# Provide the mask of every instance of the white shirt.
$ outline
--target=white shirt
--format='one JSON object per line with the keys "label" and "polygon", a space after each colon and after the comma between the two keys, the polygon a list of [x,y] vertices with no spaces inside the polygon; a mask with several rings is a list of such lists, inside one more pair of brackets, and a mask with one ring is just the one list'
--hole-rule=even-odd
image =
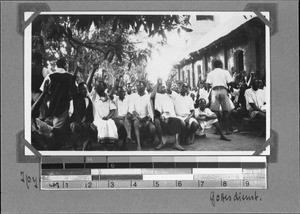
{"label": "white shirt", "polygon": [[123,101],[117,96],[115,96],[113,101],[116,106],[117,110],[116,115],[118,117],[124,117],[127,113],[129,109],[129,96],[128,98],[126,94],[125,97]]}
{"label": "white shirt", "polygon": [[200,88],[199,91],[199,99],[203,98],[207,101],[205,102],[208,103],[209,92],[204,89],[205,88]]}
{"label": "white shirt", "polygon": [[229,71],[219,68],[217,68],[207,74],[207,78],[206,83],[208,83],[212,85],[212,88],[218,86],[222,86],[226,88],[228,88],[227,84],[233,81],[233,80],[229,72]]}
{"label": "white shirt", "polygon": [[168,94],[167,93],[163,94],[159,93],[156,93],[155,100],[155,109],[161,113],[165,118],[172,117],[176,117],[175,108],[172,97]]}
{"label": "white shirt", "polygon": [[198,109],[195,109],[195,117],[197,117],[204,114],[207,116],[216,116],[215,113],[212,112],[209,108],[205,108],[204,111],[201,111],[200,108],[196,108]]}
{"label": "white shirt", "polygon": [[249,103],[254,103],[260,110],[263,105],[262,99],[258,96],[260,96],[259,93],[260,93],[259,90],[255,91],[252,88],[245,90],[246,106],[247,110],[253,110],[250,105]]}
{"label": "white shirt", "polygon": [[261,101],[259,102],[265,103],[266,102],[266,98],[265,91],[264,89],[258,89],[257,91],[259,100]]}
{"label": "white shirt", "polygon": [[126,93],[125,97],[129,100],[129,102],[130,104],[131,100],[133,93],[129,94]]}
{"label": "white shirt", "polygon": [[42,71],[42,74],[45,79],[50,73],[51,75],[52,71],[44,67]]}
{"label": "white shirt", "polygon": [[188,117],[188,114],[189,116],[191,112],[189,111],[194,110],[194,103],[191,97],[189,96],[182,96],[182,95],[177,93],[174,91],[173,90],[171,96],[174,102],[176,115],[182,117]]}
{"label": "white shirt", "polygon": [[93,111],[94,121],[100,120],[101,119],[109,115],[110,110],[112,110],[116,109],[116,107],[114,103],[107,97],[101,97],[94,91],[92,91],[91,94],[92,100],[91,98],[93,105]]}
{"label": "white shirt", "polygon": [[137,93],[133,93],[130,98],[129,111],[132,115],[133,111],[135,111],[138,113],[139,117],[143,118],[147,116],[151,117],[153,120],[153,111],[152,106],[150,100],[150,95],[146,93],[142,96],[141,96]]}

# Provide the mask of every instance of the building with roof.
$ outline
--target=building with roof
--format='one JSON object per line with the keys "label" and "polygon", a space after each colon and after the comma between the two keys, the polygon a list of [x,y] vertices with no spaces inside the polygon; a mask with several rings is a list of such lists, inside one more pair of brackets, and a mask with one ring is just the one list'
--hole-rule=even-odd
{"label": "building with roof", "polygon": [[266,39],[265,32],[265,25],[262,20],[254,15],[247,14],[233,17],[232,18],[216,27],[206,34],[199,40],[194,43],[188,51],[189,55],[183,59],[177,64],[174,66],[177,70],[176,80],[187,82],[191,88],[196,87],[198,80],[205,80],[208,73],[212,70],[211,63],[213,59],[220,59],[223,63],[223,68],[230,71],[231,75],[235,71],[244,71],[248,74],[252,71],[259,75],[265,75],[265,69],[266,62],[265,57],[266,53],[265,48]]}

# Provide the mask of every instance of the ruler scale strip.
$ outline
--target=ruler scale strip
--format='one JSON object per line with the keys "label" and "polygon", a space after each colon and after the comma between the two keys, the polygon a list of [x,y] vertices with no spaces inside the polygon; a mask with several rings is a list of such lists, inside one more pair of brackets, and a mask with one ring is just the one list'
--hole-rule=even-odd
{"label": "ruler scale strip", "polygon": [[254,157],[192,157],[188,156],[162,157],[158,156],[152,157],[115,157],[78,157],[64,158],[60,157],[55,161],[55,157],[42,158],[41,169],[41,189],[46,190],[64,190],[103,189],[211,189],[215,188],[222,189],[267,189],[267,168],[266,157],[262,156]]}

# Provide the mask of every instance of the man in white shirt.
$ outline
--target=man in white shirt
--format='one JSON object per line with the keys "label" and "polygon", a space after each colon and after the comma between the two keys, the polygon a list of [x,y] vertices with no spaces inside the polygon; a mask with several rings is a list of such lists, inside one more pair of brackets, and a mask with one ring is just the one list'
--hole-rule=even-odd
{"label": "man in white shirt", "polygon": [[130,101],[130,98],[133,94],[132,86],[130,82],[126,84],[126,96]]}
{"label": "man in white shirt", "polygon": [[256,79],[254,80],[253,80],[251,84],[251,88],[246,90],[245,93],[246,103],[246,107],[249,112],[249,114],[250,118],[254,118],[258,120],[258,125],[260,132],[261,136],[265,131],[266,117],[266,113],[265,104],[261,98],[260,96],[260,92],[258,88],[259,81]]}
{"label": "man in white shirt", "polygon": [[[234,109],[234,106],[231,101],[228,95],[228,86],[230,86],[233,82],[233,80],[229,72],[229,71],[221,69],[223,65],[221,60],[214,60],[213,63],[213,70],[207,75],[206,84],[210,87],[212,88],[211,95],[211,102],[210,109],[218,115],[219,121],[224,121],[224,125],[226,133],[227,134],[231,134],[229,131],[229,115],[230,111]],[[221,106],[222,112],[223,120],[221,120],[220,109]]]}
{"label": "man in white shirt", "polygon": [[167,85],[167,93],[172,97],[175,107],[176,116],[184,121],[185,125],[185,131],[186,132],[182,133],[181,137],[184,136],[183,138],[186,138],[187,143],[189,144],[193,144],[194,142],[194,134],[197,130],[199,128],[199,124],[195,118],[194,117],[193,119],[195,107],[194,109],[194,103],[191,97],[187,95],[188,90],[188,86],[185,82],[181,85],[180,94],[176,93],[176,92],[171,90],[171,80]]}
{"label": "man in white shirt", "polygon": [[183,130],[185,126],[185,124],[182,119],[176,117],[175,108],[173,100],[170,95],[166,93],[166,89],[163,85],[161,81],[162,80],[158,80],[157,85],[155,86],[151,95],[151,98],[154,99],[155,110],[160,114],[156,116],[155,121],[155,125],[157,130],[157,134],[160,141],[160,144],[154,148],[158,150],[162,148],[163,148],[166,143],[165,139],[163,139],[163,135],[166,134],[171,135],[175,135],[175,143],[174,148],[180,150],[180,151],[184,151],[185,149],[180,146],[179,143],[179,135]]}
{"label": "man in white shirt", "polygon": [[[137,90],[138,92],[132,95],[130,99],[129,110],[127,116],[126,114],[125,123],[129,123],[133,124],[137,142],[137,150],[141,152],[141,145],[140,130],[142,129],[145,131],[147,131],[154,137],[154,141],[157,142],[159,141],[156,134],[156,128],[153,122],[152,122],[154,118],[152,106],[150,100],[150,95],[145,92],[146,86],[146,82],[141,80],[137,80]],[[130,134],[126,137],[131,141],[131,133],[127,133]]]}
{"label": "man in white shirt", "polygon": [[212,112],[209,108],[206,108],[206,100],[203,98],[202,97],[199,101],[199,109],[198,107],[195,111],[195,117],[199,123],[200,125],[200,129],[199,127],[201,133],[195,132],[201,137],[206,137],[206,135],[204,133],[205,129],[208,129],[214,126],[219,134],[221,140],[230,141],[232,141],[231,140],[225,137],[222,132],[220,128],[220,127],[216,114]]}
{"label": "man in white shirt", "polygon": [[129,96],[126,95],[126,91],[125,87],[120,86],[117,90],[118,92],[118,96],[114,96],[114,97],[113,101],[116,106],[116,113],[113,119],[114,120],[118,130],[119,137],[123,139],[123,147],[124,151],[126,147],[126,144],[130,142],[130,139],[126,137],[129,136],[130,136],[131,130],[131,125],[128,121],[126,124],[125,119],[125,118],[129,110]]}

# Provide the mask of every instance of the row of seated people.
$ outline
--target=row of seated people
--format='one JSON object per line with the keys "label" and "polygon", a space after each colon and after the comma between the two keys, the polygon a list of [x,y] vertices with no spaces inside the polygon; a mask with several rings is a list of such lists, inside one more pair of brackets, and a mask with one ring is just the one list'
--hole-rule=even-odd
{"label": "row of seated people", "polygon": [[222,133],[215,115],[211,112],[207,113],[206,104],[205,100],[201,101],[201,107],[195,111],[193,101],[187,94],[187,84],[183,84],[179,94],[171,90],[171,81],[167,83],[167,88],[160,83],[156,85],[151,94],[145,93],[146,83],[142,80],[137,81],[137,88],[138,92],[133,94],[126,94],[125,87],[118,87],[118,82],[116,81],[117,96],[112,90],[110,94],[105,93],[107,86],[103,81],[98,80],[90,91],[85,83],[78,83],[78,92],[72,98],[69,105],[68,114],[65,118],[63,126],[57,128],[57,121],[60,120],[49,117],[43,120],[38,118],[40,107],[51,87],[46,81],[43,85],[43,92],[34,104],[32,108],[33,128],[33,133],[32,137],[35,147],[40,150],[60,150],[67,149],[67,145],[72,149],[77,149],[78,145],[82,145],[83,150],[88,149],[95,141],[104,146],[116,142],[119,138],[123,140],[123,149],[125,149],[126,145],[132,142],[134,136],[137,146],[137,150],[142,150],[141,143],[141,134],[148,133],[153,140],[156,149],[161,149],[166,143],[163,138],[164,134],[175,135],[175,148],[179,150],[185,150],[180,144],[191,144],[194,140],[194,134],[199,128],[204,129],[204,125],[210,120],[213,125],[218,129],[222,140],[229,140]]}
{"label": "row of seated people", "polygon": [[[156,144],[156,149],[161,149],[165,144],[163,137],[164,134],[175,135],[175,148],[179,150],[185,150],[179,145],[186,143],[193,143],[195,133],[212,125],[216,128],[222,140],[229,140],[223,135],[218,121],[216,116],[209,108],[205,99],[197,99],[198,106],[195,110],[195,104],[190,96],[188,96],[188,88],[186,83],[182,85],[179,93],[171,90],[172,81],[168,81],[167,88],[159,81],[150,95],[145,92],[146,87],[146,83],[142,80],[137,81],[137,86],[138,93],[131,94],[122,87],[116,87],[119,85],[117,81],[115,86],[108,95],[106,92],[107,86],[103,81],[96,81],[93,88],[89,90],[89,84],[79,83],[76,92],[69,96],[73,100],[67,99],[68,95],[62,96],[64,90],[59,90],[59,96],[55,96],[56,87],[52,86],[57,79],[66,79],[66,82],[73,82],[73,77],[67,78],[53,75],[48,80],[52,80],[52,84],[47,84],[47,78],[42,85],[44,91],[32,107],[32,128],[33,144],[40,150],[62,150],[70,148],[77,150],[78,144],[81,145],[83,150],[88,149],[95,141],[102,145],[106,145],[110,143],[114,143],[120,138],[123,142],[123,149],[135,139],[137,146],[137,150],[141,150],[141,137],[147,132]],[[261,104],[255,96],[257,90],[253,84],[251,90],[246,94],[249,114],[254,117],[260,117],[263,121],[264,112],[260,108]],[[57,112],[51,116],[42,119],[38,119],[40,107],[43,102],[50,93],[50,105],[48,111]],[[68,93],[75,87],[68,84],[57,84],[60,85],[68,85]],[[115,90],[118,95],[113,95]],[[60,72],[60,74],[65,74],[65,72]],[[201,136],[205,136],[202,132]]]}

